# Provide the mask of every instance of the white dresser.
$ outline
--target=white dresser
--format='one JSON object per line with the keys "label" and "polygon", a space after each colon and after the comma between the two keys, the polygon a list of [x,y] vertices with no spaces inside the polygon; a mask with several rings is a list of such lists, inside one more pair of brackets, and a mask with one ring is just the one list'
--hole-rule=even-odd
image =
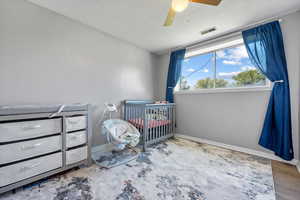
{"label": "white dresser", "polygon": [[91,162],[90,150],[91,148],[91,124],[90,105],[75,104],[73,105],[66,105],[62,107],[58,105],[44,106],[0,106],[0,193],[2,193],[38,180],[74,167],[85,164],[90,166]]}

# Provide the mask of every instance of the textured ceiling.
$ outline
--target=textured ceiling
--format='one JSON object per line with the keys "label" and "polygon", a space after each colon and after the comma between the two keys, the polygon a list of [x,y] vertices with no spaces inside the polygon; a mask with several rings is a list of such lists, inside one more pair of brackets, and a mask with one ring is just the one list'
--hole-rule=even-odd
{"label": "textured ceiling", "polygon": [[[221,34],[245,25],[291,11],[295,11],[300,8],[300,0],[223,0],[220,6],[216,7],[199,4],[190,3],[189,7],[183,13],[179,13],[176,17],[173,27],[163,27],[162,25],[165,19],[170,4],[170,0],[27,0],[31,2],[93,27],[99,30],[136,45],[149,51],[158,53],[174,47],[204,40],[215,35]],[[203,36],[199,33],[206,29],[214,26],[218,29],[214,32]]]}

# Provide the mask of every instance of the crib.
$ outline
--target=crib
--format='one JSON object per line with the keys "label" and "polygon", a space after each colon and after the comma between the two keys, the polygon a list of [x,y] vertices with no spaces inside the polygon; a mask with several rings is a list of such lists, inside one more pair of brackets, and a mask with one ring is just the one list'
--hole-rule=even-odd
{"label": "crib", "polygon": [[124,100],[123,118],[127,121],[134,125],[140,132],[142,137],[141,140],[141,144],[143,145],[143,149],[146,150],[147,145],[148,146],[167,139],[174,136],[175,128],[175,103],[159,104],[155,104],[154,101],[146,100],[147,101],[135,100]]}

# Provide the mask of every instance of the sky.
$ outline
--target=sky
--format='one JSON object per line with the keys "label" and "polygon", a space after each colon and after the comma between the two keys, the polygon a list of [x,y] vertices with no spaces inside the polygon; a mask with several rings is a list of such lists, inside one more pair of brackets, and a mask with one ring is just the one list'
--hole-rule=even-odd
{"label": "sky", "polygon": [[[216,74],[218,79],[224,79],[230,83],[233,83],[234,81],[232,77],[237,74],[244,71],[250,70],[255,68],[251,63],[248,56],[246,49],[244,45],[239,46],[235,47],[217,51],[216,54],[217,55],[216,62]],[[182,76],[186,77],[189,86],[193,87],[199,79],[214,78],[214,53],[208,53],[204,54],[187,58],[186,57],[184,61],[182,67]]]}

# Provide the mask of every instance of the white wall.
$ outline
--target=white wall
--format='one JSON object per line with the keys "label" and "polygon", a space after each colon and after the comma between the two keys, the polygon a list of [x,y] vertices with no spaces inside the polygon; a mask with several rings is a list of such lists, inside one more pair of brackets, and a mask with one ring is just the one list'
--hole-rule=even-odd
{"label": "white wall", "polygon": [[[155,61],[153,55],[146,51],[97,31],[89,27],[47,10],[34,5],[23,0],[0,0],[0,7],[0,104],[49,104],[74,103],[78,102],[85,103],[90,103],[94,105],[94,121],[98,120],[105,101],[118,103],[125,99],[146,99],[153,98],[153,65]],[[94,144],[100,144],[104,142],[104,138],[100,136],[99,129],[94,129]]]}
{"label": "white wall", "polygon": [[[198,137],[232,145],[244,147],[256,150],[265,150],[257,144],[259,138],[270,93],[269,91],[260,91],[258,92],[242,92],[199,94],[176,94],[175,99],[177,106],[177,133]],[[299,160],[299,145],[300,141],[299,134],[299,97],[300,93],[299,80],[300,70],[299,72],[300,62],[300,11],[284,18],[281,24],[283,33],[290,81],[292,112],[292,123],[295,157]],[[169,61],[169,54],[163,55],[158,58],[155,96],[162,99],[165,95],[166,80]]]}

